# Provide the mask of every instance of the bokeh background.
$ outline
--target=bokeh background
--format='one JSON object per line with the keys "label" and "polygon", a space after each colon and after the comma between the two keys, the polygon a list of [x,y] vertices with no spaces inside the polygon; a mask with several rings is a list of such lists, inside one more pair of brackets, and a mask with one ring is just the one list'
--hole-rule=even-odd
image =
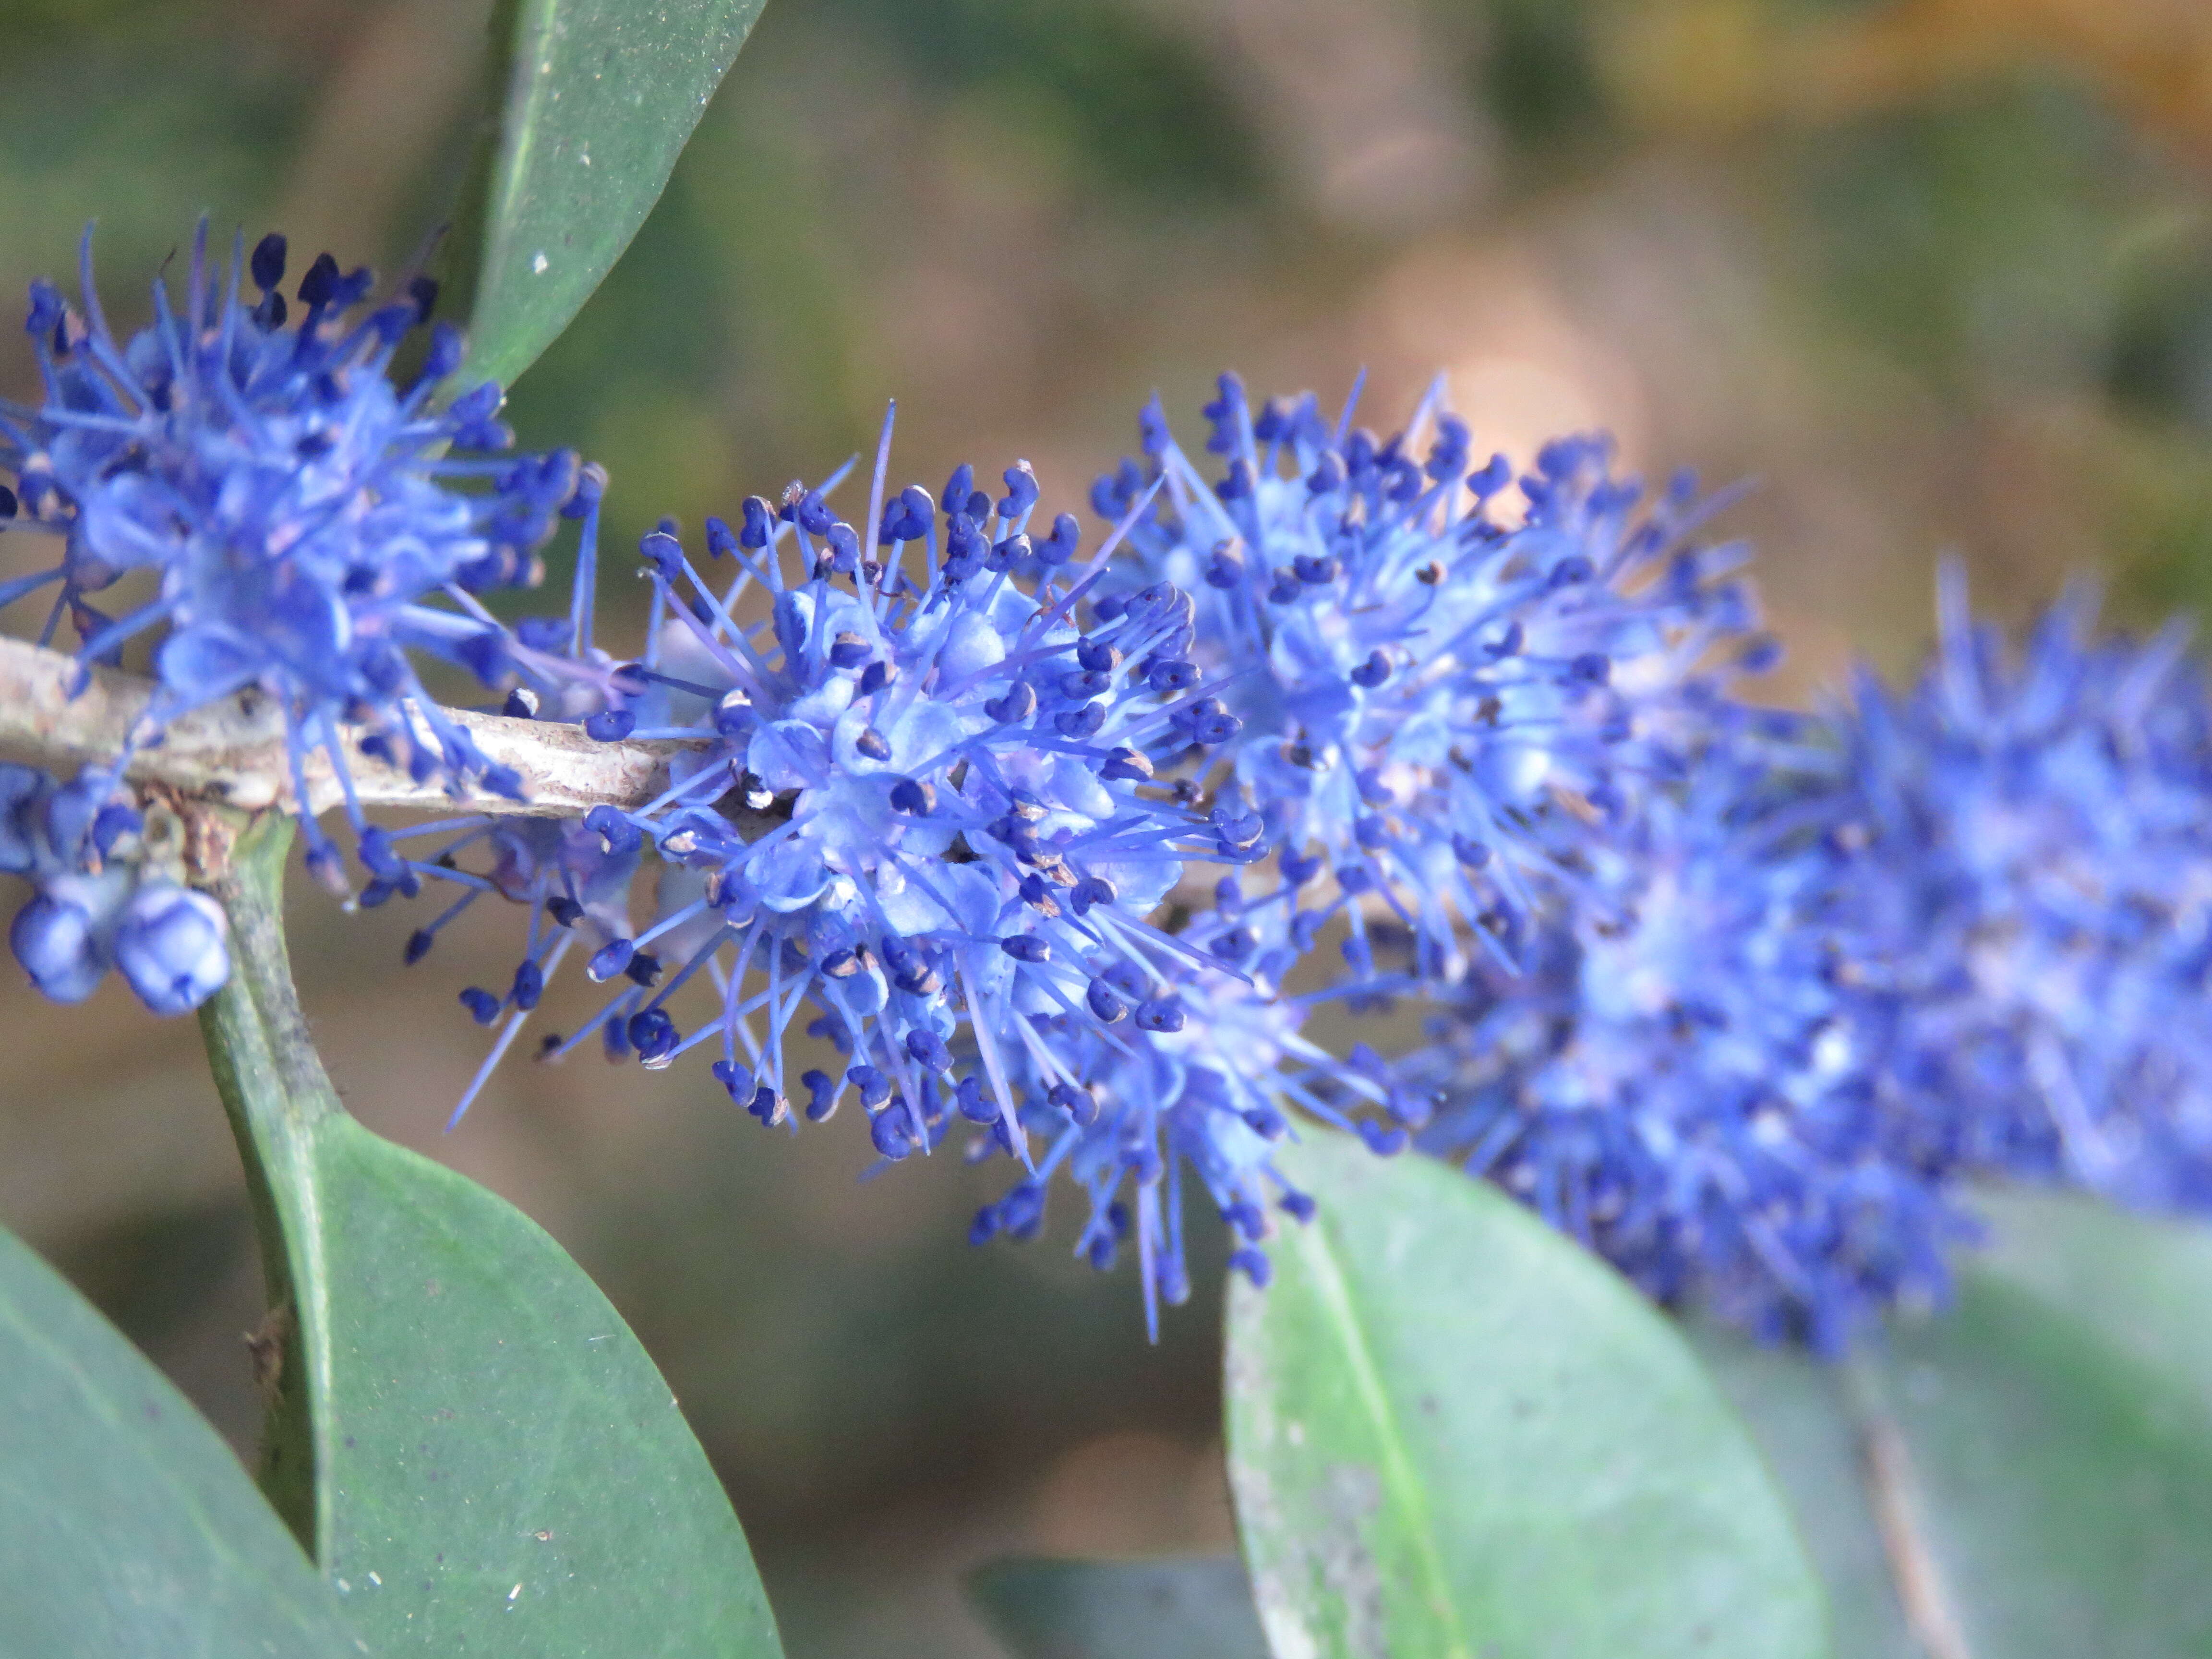
{"label": "bokeh background", "polygon": [[[1963,552],[1987,608],[2016,620],[2075,570],[2101,576],[2123,624],[2212,604],[2212,6],[2177,0],[775,0],[631,252],[513,399],[525,441],[574,444],[608,465],[617,549],[665,513],[686,522],[837,465],[900,400],[896,473],[935,485],[963,457],[992,471],[1025,456],[1065,507],[1133,441],[1134,410],[1155,387],[1186,421],[1227,365],[1255,388],[1343,394],[1362,367],[1378,426],[1443,369],[1479,441],[1525,458],[1553,432],[1608,426],[1633,465],[1753,484],[1727,523],[1758,544],[1772,620],[1793,651],[1776,696],[1816,698],[1858,657],[1900,672],[1924,645],[1933,558]],[[507,975],[516,918],[480,910],[421,968],[400,969],[406,907],[349,918],[309,892],[294,908],[302,990],[331,1069],[359,1116],[513,1198],[590,1267],[666,1371],[738,1503],[796,1659],[994,1654],[957,1594],[962,1569],[1008,1550],[1125,1554],[1231,1545],[1217,1429],[1218,1294],[1207,1287],[1146,1346],[1133,1281],[1079,1269],[1055,1238],[971,1251],[964,1219],[993,1185],[949,1158],[867,1181],[859,1124],[769,1133],[737,1112],[701,1068],[510,1067],[453,1136],[440,1127],[482,1051],[454,990]],[[80,227],[95,217],[111,315],[143,318],[144,276],[188,236],[196,213],[392,267],[421,248],[452,188],[483,44],[482,0],[4,0],[0,5],[0,289],[70,267]],[[57,1260],[245,1447],[258,1411],[241,1335],[258,1322],[258,1279],[238,1169],[188,1023],[155,1023],[116,988],[75,1010],[38,1001],[9,969],[0,987],[0,1218]],[[9,351],[0,386],[29,388],[28,351]]]}

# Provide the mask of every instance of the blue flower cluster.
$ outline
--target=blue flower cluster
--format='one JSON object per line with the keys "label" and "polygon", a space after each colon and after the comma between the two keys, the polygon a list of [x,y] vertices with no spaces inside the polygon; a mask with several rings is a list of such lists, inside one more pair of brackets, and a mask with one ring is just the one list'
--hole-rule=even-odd
{"label": "blue flower cluster", "polygon": [[1863,800],[1869,855],[1880,866],[1868,925],[1886,942],[1886,985],[1901,1009],[1892,1069],[1927,1115],[1943,1119],[1948,1153],[1971,1168],[2068,1182],[2141,1208],[2212,1211],[2212,702],[2179,625],[2146,643],[2095,637],[2096,595],[2079,586],[2051,608],[2017,649],[1971,617],[1963,573],[1948,565],[1941,576],[1939,647],[1912,694],[1899,697],[1863,678],[1848,722],[1848,769]]}
{"label": "blue flower cluster", "polygon": [[[1324,919],[1343,916],[1342,957],[1354,981],[1447,982],[1466,971],[1471,939],[1509,957],[1538,887],[1572,859],[1589,825],[1631,819],[1649,792],[1680,779],[1686,758],[1721,728],[1755,721],[1725,695],[1731,673],[1773,660],[1748,586],[1733,575],[1748,556],[1741,545],[1699,546],[1691,538],[1711,510],[1685,474],[1646,507],[1642,486],[1613,473],[1610,441],[1596,435],[1554,441],[1518,479],[1503,454],[1475,466],[1469,430],[1434,387],[1403,430],[1385,439],[1352,425],[1357,398],[1332,422],[1310,394],[1252,408],[1235,375],[1221,377],[1205,451],[1226,473],[1210,483],[1173,438],[1156,400],[1140,422],[1146,458],[1099,480],[1092,501],[1102,514],[1137,514],[1108,607],[1126,583],[1169,580],[1200,596],[1198,659],[1245,726],[1216,787],[1257,816],[1291,886],[1322,878],[1334,898],[1301,920],[1303,945]],[[1377,965],[1377,945],[1401,941],[1406,962],[1394,976]]]}
{"label": "blue flower cluster", "polygon": [[[689,548],[672,521],[641,540],[650,615],[634,656],[596,635],[603,474],[567,452],[512,458],[495,386],[438,401],[462,349],[440,324],[403,385],[394,359],[435,300],[425,282],[367,307],[371,277],[319,258],[287,299],[281,238],[212,265],[201,232],[181,309],[157,281],[152,326],[119,343],[84,275],[81,313],[40,283],[29,314],[45,400],[0,408],[0,516],[60,541],[58,561],[0,587],[0,605],[53,590],[40,641],[70,624],[88,666],[148,635],[157,688],[134,750],[184,713],[251,687],[283,710],[295,793],[319,750],[342,784],[374,905],[434,885],[453,896],[409,940],[409,962],[486,894],[521,907],[528,929],[511,980],[460,997],[495,1036],[458,1120],[573,957],[603,998],[577,1029],[538,1040],[542,1059],[586,1043],[655,1069],[701,1048],[728,1095],[766,1126],[826,1119],[854,1097],[880,1166],[945,1146],[1017,1170],[971,1236],[1036,1237],[1062,1177],[1083,1195],[1077,1251],[1102,1269],[1134,1252],[1149,1319],[1188,1294],[1185,1206],[1202,1200],[1236,1233],[1232,1263],[1263,1284],[1273,1215],[1312,1213],[1273,1158],[1301,1115],[1356,1132],[1380,1155],[1417,1146],[1502,1185],[1668,1303],[1702,1302],[1757,1331],[1837,1350],[1873,1310],[1944,1295],[1946,1247],[1972,1231],[1960,1183],[1988,1173],[2065,1182],[2151,1207],[2212,1206],[2212,708],[2179,640],[2097,641],[2086,595],[2062,602],[2016,652],[1969,617],[1962,580],[1946,573],[1935,662],[1908,693],[1861,678],[1849,702],[1817,717],[1755,708],[1735,683],[1775,661],[1735,546],[1700,537],[1715,505],[1681,477],[1655,495],[1616,472],[1604,438],[1559,440],[1525,471],[1476,453],[1438,385],[1387,438],[1304,396],[1255,404],[1227,374],[1187,452],[1155,401],[1140,417],[1141,452],[1093,487],[1099,530],[1045,512],[1029,465],[892,489],[888,419],[861,504],[854,470],[748,501]],[[18,961],[49,995],[82,998],[114,966],[157,1011],[194,1006],[228,972],[222,920],[122,783],[128,752],[70,782],[0,767],[0,866],[33,885],[10,936]],[[362,819],[349,752],[483,794],[516,792],[416,678],[421,657],[462,666],[528,719],[578,724],[596,740],[681,739],[657,799],[568,819],[478,812],[395,833]],[[565,615],[501,625],[479,596],[532,583],[560,520],[581,521],[574,589]],[[1410,1053],[1329,1052],[1307,1030],[1323,1003],[1370,1017],[1410,997],[1430,1016]],[[343,891],[343,860],[309,823],[309,866]]]}
{"label": "blue flower cluster", "polygon": [[1853,793],[1827,752],[1795,756],[1712,756],[1680,797],[1656,800],[1629,832],[1591,842],[1583,884],[1549,908],[1522,973],[1480,965],[1431,1022],[1431,1043],[1401,1060],[1399,1076],[1437,1106],[1420,1144],[1496,1183],[1607,1258],[1661,1301],[1699,1300],[1763,1336],[1799,1336],[1835,1352],[1869,1311],[1901,1298],[1933,1303],[1946,1287],[1942,1245],[1969,1232],[1950,1191],[1957,1164],[1926,1102],[1901,1087],[1887,1064],[1899,1012],[1880,945],[1864,931],[1864,895],[1885,873],[1866,844]]}
{"label": "blue flower cluster", "polygon": [[206,895],[183,886],[174,870],[173,838],[149,836],[147,817],[116,793],[105,775],[87,772],[66,785],[37,769],[0,763],[0,872],[21,877],[34,889],[9,927],[10,950],[38,989],[57,1001],[77,1002],[91,995],[111,968],[118,969],[145,1004],[159,1015],[187,1012],[217,990],[228,976],[228,926],[221,907]]}
{"label": "blue flower cluster", "polygon": [[1654,802],[1632,835],[1590,839],[1588,879],[1554,906],[1528,974],[1480,971],[1461,987],[1399,1076],[1436,1103],[1423,1144],[1505,1187],[1668,1302],[1702,1301],[1752,1329],[1838,1352],[1870,1312],[1898,1300],[1940,1301],[1947,1288],[1943,1247],[1974,1231],[1960,1189],[1972,1176],[2063,1182],[2143,1208],[2205,1212],[2212,1194],[2212,706],[2175,630],[2145,646],[2093,639],[2094,598],[2077,589],[2044,617],[2019,651],[1970,618],[1962,575],[1943,572],[1938,650],[1915,689],[1899,696],[1863,673],[1849,704],[1805,725],[1800,744],[1711,755],[1680,793]]}
{"label": "blue flower cluster", "polygon": [[[1482,961],[1511,962],[1540,892],[1577,867],[1589,826],[1629,820],[1715,731],[1764,728],[1726,695],[1728,676],[1771,653],[1735,571],[1742,550],[1696,545],[1692,489],[1680,482],[1646,512],[1597,439],[1553,445],[1505,511],[1506,462],[1471,469],[1467,428],[1433,396],[1392,439],[1322,422],[1310,397],[1250,411],[1233,376],[1207,411],[1230,476],[1207,483],[1148,410],[1146,454],[1093,490],[1106,526],[1091,551],[1072,515],[1042,523],[1037,482],[1018,463],[994,495],[963,465],[940,492],[887,489],[888,424],[859,531],[829,505],[845,477],[747,501],[737,527],[709,521],[702,567],[667,526],[641,546],[653,597],[644,655],[626,665],[578,659],[590,594],[579,588],[562,708],[597,736],[693,738],[662,799],[629,813],[603,808],[533,851],[490,818],[446,824],[406,874],[465,887],[448,917],[490,890],[531,903],[532,933],[513,984],[463,994],[505,1053],[581,929],[588,976],[616,989],[577,1032],[541,1041],[550,1057],[597,1034],[610,1054],[657,1066],[711,1045],[715,1076],[765,1124],[822,1117],[857,1094],[882,1161],[932,1150],[964,1118],[969,1158],[1011,1158],[1021,1172],[973,1224],[975,1239],[1039,1233],[1054,1178],[1065,1173],[1089,1201],[1077,1249],[1103,1268],[1133,1240],[1149,1316],[1188,1294],[1182,1225],[1186,1171],[1240,1238],[1237,1265],[1264,1281],[1268,1208],[1310,1213],[1271,1160],[1296,1106],[1395,1152],[1426,1120],[1427,1100],[1366,1048],[1335,1057],[1301,1033],[1315,1000],[1442,987]],[[804,1011],[841,1063],[787,1077],[786,1041]],[[633,932],[624,891],[649,848],[658,867],[650,924]],[[1346,966],[1309,989],[1289,981],[1326,955]],[[675,995],[696,978],[714,988],[685,1020]]]}
{"label": "blue flower cluster", "polygon": [[[286,299],[284,239],[236,246],[226,268],[209,260],[204,221],[195,240],[181,311],[162,278],[153,283],[154,324],[125,342],[110,332],[93,282],[88,231],[82,257],[80,313],[49,283],[33,283],[27,325],[45,386],[41,404],[0,405],[0,460],[15,479],[0,497],[6,527],[52,535],[61,549],[54,564],[0,586],[0,606],[53,589],[37,639],[47,645],[67,621],[82,664],[112,663],[135,639],[150,635],[157,690],[130,747],[148,745],[179,715],[252,687],[283,711],[295,788],[304,799],[307,756],[319,749],[343,786],[356,829],[367,829],[351,791],[349,749],[406,769],[416,778],[512,793],[517,787],[421,689],[412,654],[456,663],[489,684],[510,677],[509,638],[474,596],[536,580],[538,549],[576,499],[582,471],[572,453],[510,458],[499,388],[483,384],[441,405],[434,397],[463,358],[459,332],[436,324],[407,384],[393,380],[394,354],[432,313],[436,285],[422,276],[364,312],[374,279],[321,255]],[[309,867],[337,891],[348,886],[342,858],[308,819]],[[104,769],[111,783],[129,762],[126,751]],[[100,608],[108,592],[123,596],[119,615]]]}

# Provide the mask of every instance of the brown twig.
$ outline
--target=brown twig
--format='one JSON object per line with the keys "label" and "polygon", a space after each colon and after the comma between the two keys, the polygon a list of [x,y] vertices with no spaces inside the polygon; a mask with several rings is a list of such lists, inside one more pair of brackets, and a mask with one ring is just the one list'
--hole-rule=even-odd
{"label": "brown twig", "polygon": [[[669,760],[688,745],[674,741],[602,743],[589,738],[578,726],[447,709],[445,716],[467,730],[485,757],[519,773],[526,798],[520,802],[472,787],[456,792],[414,781],[404,771],[358,753],[354,731],[344,731],[349,769],[363,805],[543,816],[572,815],[599,805],[635,809],[667,787]],[[95,667],[82,691],[71,695],[79,670],[71,657],[18,641],[0,638],[0,756],[50,766],[100,762],[119,754],[150,699],[154,684],[137,676]],[[172,721],[160,744],[139,748],[126,771],[130,779],[250,811],[293,805],[281,712],[267,697],[250,690]],[[318,749],[305,765],[310,811],[319,815],[343,799],[327,757]]]}

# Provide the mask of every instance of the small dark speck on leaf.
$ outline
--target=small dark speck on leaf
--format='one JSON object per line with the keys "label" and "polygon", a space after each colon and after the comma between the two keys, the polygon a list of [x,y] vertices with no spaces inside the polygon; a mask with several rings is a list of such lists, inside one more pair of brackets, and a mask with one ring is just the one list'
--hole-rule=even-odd
{"label": "small dark speck on leaf", "polygon": [[1425,1414],[1434,1415],[1437,1413],[1439,1407],[1437,1397],[1431,1394],[1425,1394],[1421,1396],[1419,1403],[1421,1410]]}
{"label": "small dark speck on leaf", "polygon": [[1516,1420],[1523,1420],[1535,1414],[1537,1408],[1536,1404],[1533,1400],[1524,1397],[1516,1397],[1511,1403],[1511,1413]]}
{"label": "small dark speck on leaf", "polygon": [[149,1422],[159,1422],[161,1419],[161,1413],[158,1403],[149,1401],[144,1403],[143,1409],[145,1416]]}
{"label": "small dark speck on leaf", "polygon": [[343,1443],[346,1448],[354,1449],[357,1443],[355,1437],[349,1435],[344,1437]]}

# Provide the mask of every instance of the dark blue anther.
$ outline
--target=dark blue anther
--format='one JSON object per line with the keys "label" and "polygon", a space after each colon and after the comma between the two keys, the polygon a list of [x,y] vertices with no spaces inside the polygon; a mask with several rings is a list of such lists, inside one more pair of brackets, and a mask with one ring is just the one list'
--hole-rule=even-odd
{"label": "dark blue anther", "polygon": [[1025,681],[1013,683],[1001,697],[986,700],[983,711],[994,720],[1004,724],[1014,724],[1029,719],[1036,711],[1036,697],[1034,690]]}
{"label": "dark blue anther", "polygon": [[775,511],[772,505],[763,496],[750,495],[742,502],[742,526],[736,538],[739,546],[758,551],[768,547],[774,538]]}
{"label": "dark blue anther", "polygon": [[1063,737],[1079,741],[1091,738],[1102,727],[1105,718],[1105,708],[1102,703],[1091,702],[1078,709],[1060,713],[1054,717],[1054,727]]}
{"label": "dark blue anther", "polygon": [[265,293],[276,288],[283,278],[287,259],[287,240],[282,234],[271,233],[261,238],[252,251],[249,264],[250,276],[258,290]]}
{"label": "dark blue anther", "polygon": [[902,1101],[875,1114],[870,1122],[871,1139],[878,1153],[887,1160],[898,1161],[910,1155],[915,1149],[915,1142],[909,1127],[909,1111],[905,1103]]}
{"label": "dark blue anther", "polygon": [[1256,1249],[1244,1248],[1232,1252],[1228,1258],[1228,1265],[1231,1269],[1243,1272],[1255,1288],[1265,1290],[1271,1279],[1271,1268],[1267,1257]]}
{"label": "dark blue anther", "polygon": [[617,938],[604,946],[591,957],[586,965],[586,977],[595,982],[601,982],[625,972],[635,951],[635,941],[626,938]]}
{"label": "dark blue anther", "polygon": [[1005,470],[1002,475],[1009,493],[997,503],[1000,517],[1011,521],[1018,520],[1034,506],[1039,495],[1039,487],[1033,471],[1025,460]]}
{"label": "dark blue anther", "polygon": [[518,965],[508,999],[516,1008],[526,1011],[534,1009],[541,1000],[544,987],[544,971],[537,963],[526,959]]}
{"label": "dark blue anther", "polygon": [[1362,1119],[1358,1121],[1358,1133],[1371,1152],[1382,1157],[1393,1156],[1404,1150],[1410,1138],[1403,1127],[1387,1127],[1371,1120]]}
{"label": "dark blue anther", "polygon": [[1138,1007],[1135,1017],[1138,1025],[1146,1030],[1161,1033],[1171,1033],[1182,1030],[1186,1023],[1186,1013],[1180,999],[1172,995],[1146,1000]]}
{"label": "dark blue anther", "polygon": [[614,807],[602,805],[591,808],[584,817],[585,828],[600,837],[603,850],[611,855],[621,857],[641,845],[641,832],[629,818]]}
{"label": "dark blue anther", "polygon": [[1103,1024],[1111,1024],[1117,1022],[1127,1014],[1127,1009],[1123,999],[1101,980],[1092,980],[1086,992],[1086,1002],[1091,1012]]}
{"label": "dark blue anther", "polygon": [[1076,915],[1085,915],[1094,905],[1115,903],[1118,897],[1118,891],[1111,881],[1103,877],[1091,876],[1079,881],[1071,893],[1070,902]]}
{"label": "dark blue anther", "polygon": [[1080,526],[1072,514],[1060,514],[1054,519],[1052,534],[1034,543],[1033,550],[1037,561],[1048,567],[1056,567],[1070,562],[1078,551],[1080,542]]}

